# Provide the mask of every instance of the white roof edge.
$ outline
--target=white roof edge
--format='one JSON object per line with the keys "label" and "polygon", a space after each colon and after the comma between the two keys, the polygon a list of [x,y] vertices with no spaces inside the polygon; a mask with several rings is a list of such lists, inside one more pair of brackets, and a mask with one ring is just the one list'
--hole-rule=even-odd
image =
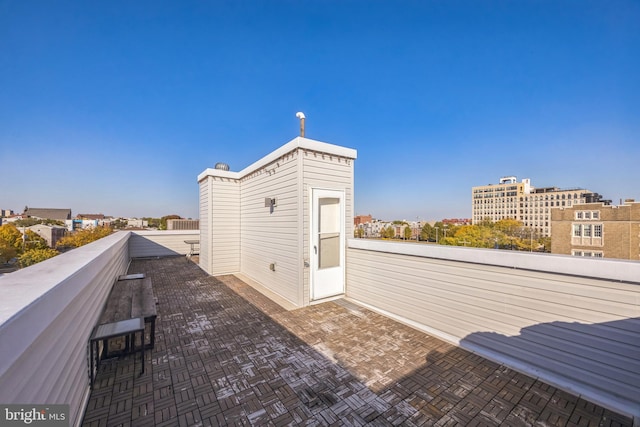
{"label": "white roof edge", "polygon": [[207,169],[198,175],[197,181],[200,182],[208,176],[215,176],[228,178],[235,179],[239,179],[241,175],[237,172],[226,171],[218,169],[211,168],[207,168]]}
{"label": "white roof edge", "polygon": [[357,150],[345,147],[301,137],[297,137],[253,163],[239,172],[232,172],[209,168],[198,175],[198,183],[208,176],[215,176],[235,179],[239,179],[272,162],[276,160],[280,157],[298,148],[304,149],[355,159],[357,158]]}

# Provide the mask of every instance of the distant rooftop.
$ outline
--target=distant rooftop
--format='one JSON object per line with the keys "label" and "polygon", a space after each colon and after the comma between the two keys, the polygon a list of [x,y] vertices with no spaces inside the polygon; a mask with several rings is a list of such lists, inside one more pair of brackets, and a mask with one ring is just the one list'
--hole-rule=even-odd
{"label": "distant rooftop", "polygon": [[72,219],[71,209],[47,208],[33,208],[29,207],[24,211],[23,216],[32,217],[43,219],[59,220],[63,221]]}

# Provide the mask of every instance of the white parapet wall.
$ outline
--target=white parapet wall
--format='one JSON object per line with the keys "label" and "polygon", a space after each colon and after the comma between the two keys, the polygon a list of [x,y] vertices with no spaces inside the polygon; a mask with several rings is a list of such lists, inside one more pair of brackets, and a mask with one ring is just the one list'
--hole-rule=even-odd
{"label": "white parapet wall", "polygon": [[[192,245],[186,242],[191,241],[200,240],[200,230],[144,230],[142,231],[133,231],[129,243],[129,250],[131,258],[160,257],[167,256],[188,255]],[[199,250],[199,244],[194,244],[194,250]]]}
{"label": "white parapet wall", "polygon": [[557,255],[356,239],[348,241],[346,278],[347,282],[347,297],[370,308],[491,359],[607,407],[640,418],[640,263],[632,261],[583,258]]}
{"label": "white parapet wall", "polygon": [[131,232],[117,232],[100,240],[29,267],[0,277],[0,401],[4,404],[70,404],[70,425],[79,425],[89,392],[88,358],[88,342],[93,327],[96,323],[116,277],[126,272],[129,262],[128,242]]}

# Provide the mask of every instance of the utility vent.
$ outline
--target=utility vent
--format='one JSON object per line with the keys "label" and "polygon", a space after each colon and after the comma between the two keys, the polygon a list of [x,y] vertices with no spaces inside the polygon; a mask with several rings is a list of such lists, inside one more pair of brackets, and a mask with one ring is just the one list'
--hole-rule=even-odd
{"label": "utility vent", "polygon": [[229,171],[229,165],[225,163],[219,162],[217,163],[216,163],[214,168],[218,170]]}

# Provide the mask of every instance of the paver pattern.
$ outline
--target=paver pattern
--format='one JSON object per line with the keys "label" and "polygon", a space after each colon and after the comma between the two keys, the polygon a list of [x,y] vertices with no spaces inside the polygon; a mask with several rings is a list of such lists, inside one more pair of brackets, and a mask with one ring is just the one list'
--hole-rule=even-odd
{"label": "paver pattern", "polygon": [[210,277],[192,262],[181,257],[149,260],[133,260],[128,273],[144,273],[151,277],[158,302],[158,313],[155,349],[146,353],[146,371],[140,376],[140,355],[130,355],[103,361],[82,422],[86,426],[396,426],[632,426],[632,420],[397,322],[345,300],[332,301],[288,312],[234,276]]}

